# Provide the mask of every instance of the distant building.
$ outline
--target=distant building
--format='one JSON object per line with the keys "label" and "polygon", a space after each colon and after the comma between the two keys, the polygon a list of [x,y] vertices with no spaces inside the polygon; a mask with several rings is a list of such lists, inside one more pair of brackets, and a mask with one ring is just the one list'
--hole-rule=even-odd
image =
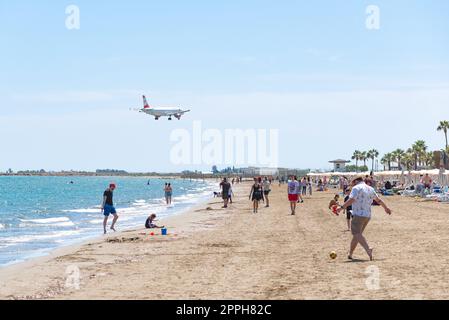
{"label": "distant building", "polygon": [[338,160],[329,161],[330,164],[331,162],[334,166],[334,172],[345,172],[346,170],[346,164],[351,162],[346,160],[340,159],[336,159]]}
{"label": "distant building", "polygon": [[241,174],[243,174],[245,176],[252,176],[250,177],[257,176],[272,176],[276,177],[279,173],[279,170],[276,168],[262,168],[254,167],[250,167],[248,168],[244,168],[240,169]]}

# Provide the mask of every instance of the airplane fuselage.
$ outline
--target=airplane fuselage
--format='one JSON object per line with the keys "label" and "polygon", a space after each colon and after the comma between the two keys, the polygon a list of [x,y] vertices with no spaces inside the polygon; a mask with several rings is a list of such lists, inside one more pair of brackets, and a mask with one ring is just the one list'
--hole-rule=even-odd
{"label": "airplane fuselage", "polygon": [[168,117],[169,120],[172,120],[172,117],[176,117],[179,121],[183,115],[188,112],[190,112],[190,110],[184,110],[180,108],[168,107],[158,107],[156,108],[149,105],[145,96],[143,96],[143,102],[144,108],[140,109],[138,109],[138,111],[153,116],[157,120],[162,117]]}
{"label": "airplane fuselage", "polygon": [[185,112],[181,109],[169,108],[152,108],[148,109],[141,109],[141,111],[149,115],[151,115],[157,117],[167,117],[178,114],[182,114]]}

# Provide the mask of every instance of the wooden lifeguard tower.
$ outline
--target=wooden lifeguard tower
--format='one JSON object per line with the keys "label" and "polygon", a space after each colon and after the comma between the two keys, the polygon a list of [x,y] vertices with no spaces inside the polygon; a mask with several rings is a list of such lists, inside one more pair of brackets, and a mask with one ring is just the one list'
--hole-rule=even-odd
{"label": "wooden lifeguard tower", "polygon": [[341,159],[336,159],[338,160],[329,161],[330,164],[331,162],[334,166],[334,172],[345,172],[346,170],[346,164],[349,163],[350,163],[350,161]]}

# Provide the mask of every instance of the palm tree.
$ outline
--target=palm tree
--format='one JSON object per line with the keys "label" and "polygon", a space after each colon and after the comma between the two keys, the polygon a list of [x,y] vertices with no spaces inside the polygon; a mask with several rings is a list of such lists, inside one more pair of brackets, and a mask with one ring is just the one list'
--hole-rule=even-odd
{"label": "palm tree", "polygon": [[355,150],[357,151],[354,151],[352,158],[352,159],[356,161],[356,171],[358,171],[358,162],[361,158],[361,152],[359,150]]}
{"label": "palm tree", "polygon": [[383,158],[382,157],[381,162],[384,166],[385,169],[385,165],[388,165],[388,169],[390,172],[391,168],[391,162],[395,159],[393,155],[391,154],[393,153],[389,153],[385,154]]}
{"label": "palm tree", "polygon": [[423,156],[427,151],[427,146],[424,140],[417,140],[412,146],[411,150],[414,155],[415,165],[415,170],[419,169],[418,168],[418,164],[421,164],[421,159],[422,161]]}
{"label": "palm tree", "polygon": [[394,160],[392,161],[397,161],[399,170],[402,170],[402,159],[405,155],[405,151],[401,149],[396,149],[396,150],[392,152],[392,153]]}
{"label": "palm tree", "polygon": [[434,153],[432,152],[426,152],[424,160],[425,162],[426,167],[428,167],[428,168],[432,166],[432,162],[434,161]]}
{"label": "palm tree", "polygon": [[367,158],[371,159],[372,161],[372,170],[370,171],[374,171],[374,164],[375,160],[379,155],[379,151],[375,149],[373,149],[367,152]]}
{"label": "palm tree", "polygon": [[415,157],[413,153],[412,154],[411,149],[409,149],[405,154],[402,159],[403,163],[406,167],[408,171],[410,171],[414,165],[414,161]]}
{"label": "palm tree", "polygon": [[449,147],[448,142],[448,135],[449,125],[449,121],[441,121],[437,129],[437,131],[443,131],[445,136],[446,145],[446,149],[447,151]]}
{"label": "palm tree", "polygon": [[360,160],[362,160],[364,164],[364,167],[366,167],[366,162],[368,158],[368,153],[364,151],[365,152],[361,152],[360,156]]}

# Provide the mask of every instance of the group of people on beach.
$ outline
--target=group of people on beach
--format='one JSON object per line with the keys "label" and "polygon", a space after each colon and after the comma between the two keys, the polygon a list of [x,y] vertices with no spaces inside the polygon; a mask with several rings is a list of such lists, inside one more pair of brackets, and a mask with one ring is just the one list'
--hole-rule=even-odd
{"label": "group of people on beach", "polygon": [[265,203],[265,207],[268,208],[270,207],[269,195],[271,191],[271,186],[272,182],[269,178],[265,176],[264,178],[258,177],[253,179],[254,182],[252,186],[250,191],[249,198],[253,204],[253,213],[258,213],[260,201],[262,201]]}
{"label": "group of people on beach", "polygon": [[[340,205],[340,195],[338,194],[330,201],[329,208],[338,216],[342,211],[346,213],[347,224],[348,228],[352,233],[352,237],[348,255],[348,259],[352,260],[354,251],[359,244],[363,247],[371,260],[374,260],[373,251],[363,234],[372,217],[372,206],[375,204],[382,206],[386,213],[391,215],[392,211],[378,195],[375,189],[375,180],[369,176],[364,177],[358,177],[350,182],[342,183],[342,187],[344,196],[344,203]],[[255,177],[250,191],[249,198],[253,204],[253,213],[258,213],[260,201],[265,202],[266,209],[270,206],[269,195],[271,191],[272,179],[267,177]],[[287,184],[288,201],[290,203],[291,215],[296,215],[296,210],[297,204],[304,202],[303,195],[307,194],[307,189],[312,181],[305,179],[298,181],[297,176],[291,176]],[[104,192],[101,209],[104,215],[103,225],[105,235],[107,232],[107,225],[110,214],[113,216],[111,230],[116,231],[115,226],[119,217],[113,203],[113,193],[117,186],[112,182]],[[233,197],[232,185],[226,177],[219,184],[224,205],[223,208],[227,208]],[[152,214],[146,219],[145,228],[163,228],[155,224],[156,215]],[[173,190],[170,183],[166,183],[164,189],[167,204],[170,204]],[[304,182],[306,187],[304,190]]]}
{"label": "group of people on beach", "polygon": [[[266,209],[270,206],[269,197],[271,190],[272,179],[267,177],[256,177],[252,180],[254,181],[250,191],[249,198],[252,202],[253,206],[253,213],[258,213],[260,201],[264,201]],[[234,184],[234,178],[233,183],[229,183],[228,178],[223,178],[219,185],[220,189],[220,193],[223,200],[223,208],[228,208],[228,204],[232,204],[232,199],[234,195],[232,188],[232,184]],[[239,179],[237,183],[242,182],[242,179]]]}

